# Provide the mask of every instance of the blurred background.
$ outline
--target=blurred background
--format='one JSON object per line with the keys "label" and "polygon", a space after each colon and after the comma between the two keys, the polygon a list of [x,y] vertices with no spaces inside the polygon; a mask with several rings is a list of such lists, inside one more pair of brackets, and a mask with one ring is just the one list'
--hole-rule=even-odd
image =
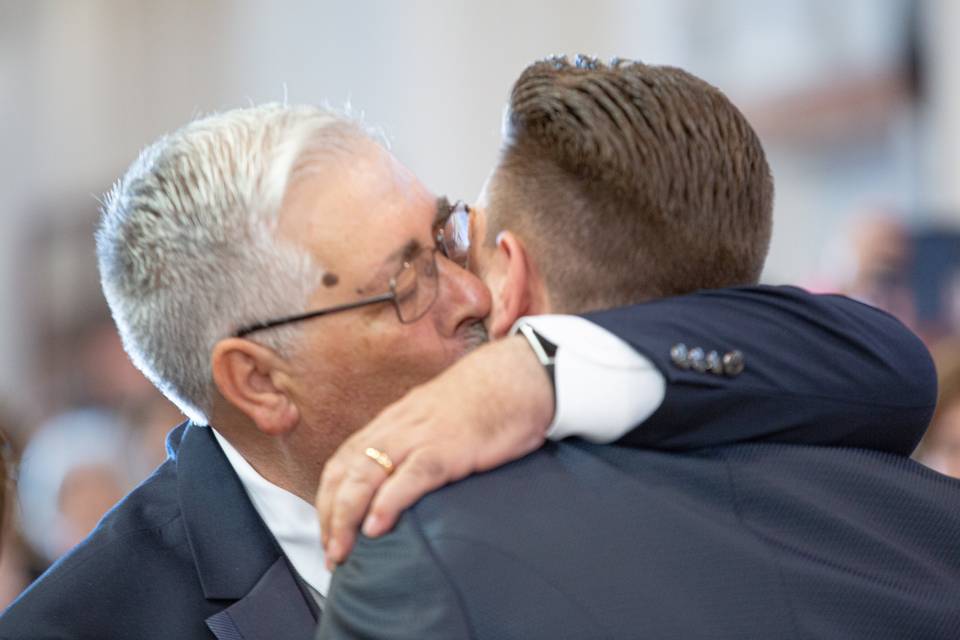
{"label": "blurred background", "polygon": [[753,122],[765,144],[777,182],[774,235],[765,281],[846,293],[891,311],[922,335],[937,356],[942,396],[935,421],[916,457],[941,472],[960,475],[960,228],[960,72],[960,1],[933,0],[593,0],[589,3],[536,0],[435,1],[177,0],[0,0],[0,420],[16,475],[0,554],[0,607],[91,529],[104,511],[163,459],[163,435],[182,418],[126,360],[99,289],[92,239],[99,199],[146,143],[203,113],[266,101],[347,104],[385,131],[396,154],[435,191],[468,200],[476,195],[497,154],[501,113],[510,86],[526,63],[550,54],[580,52],[684,67],[724,90]]}

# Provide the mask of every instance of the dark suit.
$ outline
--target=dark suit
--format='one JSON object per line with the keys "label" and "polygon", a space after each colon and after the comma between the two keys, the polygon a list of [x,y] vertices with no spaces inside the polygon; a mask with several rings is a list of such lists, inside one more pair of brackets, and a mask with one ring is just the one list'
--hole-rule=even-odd
{"label": "dark suit", "polygon": [[361,538],[346,564],[336,571],[318,638],[325,640],[348,638],[405,640],[444,639],[737,639],[955,639],[960,631],[960,483],[896,455],[854,449],[772,444],[732,445],[681,454],[570,442],[553,445],[501,469],[457,483],[427,497],[404,515],[394,532],[379,540]]}
{"label": "dark suit", "polygon": [[[842,298],[818,298],[795,289],[765,287],[698,294],[624,309],[597,320],[649,355],[668,376],[665,406],[641,428],[658,437],[640,434],[639,444],[675,446],[760,438],[838,442],[876,439],[878,448],[896,449],[920,439],[932,409],[932,396],[917,400],[917,389],[930,390],[932,370],[926,350],[902,325],[883,313]],[[0,617],[0,638],[210,638],[210,629],[221,639],[310,637],[316,613],[276,542],[254,510],[236,476],[208,431],[190,427],[176,431],[170,441],[171,458],[145,483],[122,501],[81,545],[47,572]],[[802,353],[842,357],[860,376],[838,381],[827,375],[818,361],[797,365],[795,397],[806,401],[804,413],[793,416],[793,402],[768,403],[767,373],[784,353]],[[673,371],[661,360],[677,340],[698,341],[706,349],[741,349],[746,356],[746,368],[739,376]],[[856,400],[878,392],[898,406],[903,424],[891,438],[861,428],[870,405]],[[734,412],[729,419],[709,406],[723,402],[732,393],[738,403],[754,401],[772,416],[791,412],[796,427],[787,431],[771,419],[744,424]],[[817,413],[825,408],[846,420],[818,431]],[[837,394],[842,398],[825,404],[816,399]],[[766,327],[770,323],[790,330],[771,333]],[[674,442],[669,434],[672,420],[679,431]],[[865,332],[882,332],[882,337],[864,338]]]}
{"label": "dark suit", "polygon": [[186,425],[173,430],[168,440],[169,458],[155,473],[120,502],[87,538],[30,587],[0,618],[0,638],[122,640],[274,638],[294,640],[310,638],[317,619],[317,607],[251,504],[209,429]]}
{"label": "dark suit", "polygon": [[[663,406],[642,426],[623,439],[624,444],[680,450],[742,440],[825,443],[844,447],[785,444],[737,444],[684,453],[572,444],[551,445],[524,460],[429,495],[404,516],[393,533],[377,541],[361,539],[346,564],[336,571],[319,638],[466,638],[506,640],[512,638],[955,638],[960,628],[960,485],[904,458],[917,443],[933,410],[935,386],[932,364],[919,340],[890,342],[899,324],[889,316],[840,297],[813,298],[798,289],[760,287],[699,293],[711,302],[707,321],[680,311],[689,300],[681,298],[589,315],[651,358],[669,379]],[[728,376],[676,366],[669,351],[679,340],[721,351],[743,348],[747,365],[739,376]],[[851,448],[868,445],[897,455]]]}

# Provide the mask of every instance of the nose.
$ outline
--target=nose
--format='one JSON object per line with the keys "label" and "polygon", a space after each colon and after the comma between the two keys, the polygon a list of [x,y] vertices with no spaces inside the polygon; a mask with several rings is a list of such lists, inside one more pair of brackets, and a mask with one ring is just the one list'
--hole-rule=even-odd
{"label": "nose", "polygon": [[442,335],[452,336],[463,326],[481,321],[489,315],[491,308],[491,294],[486,285],[474,274],[442,256],[437,256],[438,276],[438,296],[434,306],[434,317]]}

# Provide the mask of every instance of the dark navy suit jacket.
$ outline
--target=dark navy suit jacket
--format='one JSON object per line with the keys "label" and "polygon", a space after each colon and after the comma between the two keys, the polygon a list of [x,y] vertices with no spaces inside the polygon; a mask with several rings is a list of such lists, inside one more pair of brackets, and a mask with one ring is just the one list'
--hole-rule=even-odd
{"label": "dark navy suit jacket", "polygon": [[[669,379],[663,407],[637,432],[635,444],[679,448],[749,439],[796,440],[863,445],[900,452],[911,450],[922,434],[932,410],[935,391],[929,356],[916,337],[888,315],[843,298],[811,296],[797,289],[758,287],[658,301],[598,316],[598,321],[650,356]],[[0,638],[141,638],[266,638],[277,639],[311,637],[318,613],[273,537],[262,523],[209,431],[189,426],[176,429],[169,442],[170,457],[154,474],[107,515],[91,536],[41,577],[0,618]],[[668,356],[670,346],[680,341],[710,349],[739,349],[746,355],[746,370],[734,378],[672,369]],[[883,398],[890,417],[886,426],[870,427],[875,395]],[[744,420],[750,411],[736,412],[738,404],[758,403],[753,420]],[[790,396],[771,402],[787,386]],[[789,377],[773,375],[781,367]],[[826,412],[832,420],[819,420]]]}
{"label": "dark navy suit jacket", "polygon": [[681,453],[587,444],[574,440],[548,446],[516,463],[450,486],[421,500],[385,538],[360,538],[347,562],[335,572],[318,639],[461,640],[523,640],[732,639],[953,640],[960,637],[960,483],[900,456],[860,449],[772,444],[740,444]]}
{"label": "dark navy suit jacket", "polygon": [[[936,402],[936,375],[932,360],[922,342],[888,314],[845,297],[830,295],[814,296],[796,287],[757,286],[701,291],[691,297],[666,298],[649,303],[588,314],[587,318],[616,334],[652,360],[667,377],[667,393],[661,406],[641,427],[630,432],[620,443],[635,446],[675,450],[746,441],[839,445],[910,455],[925,431]],[[739,349],[746,359],[743,373],[733,378],[676,367],[670,359],[671,346],[679,342],[722,353]],[[702,317],[694,318],[689,307],[695,300],[702,310]]]}
{"label": "dark navy suit jacket", "polygon": [[[497,640],[547,638],[960,638],[960,484],[907,460],[933,409],[935,385],[931,363],[918,342],[911,357],[890,339],[892,319],[844,298],[811,299],[798,289],[762,287],[701,293],[710,302],[705,320],[694,324],[681,311],[681,298],[590,315],[650,357],[668,377],[667,396],[659,411],[620,443],[676,450],[671,452],[569,443],[551,446],[507,467],[462,482],[426,498],[402,518],[394,533],[378,540],[362,539],[335,576],[318,638],[468,638]],[[672,365],[669,347],[678,340],[715,350],[743,349],[747,365],[740,377],[726,377]],[[761,442],[702,448],[707,443]],[[764,441],[834,445],[771,444]],[[853,448],[870,446],[888,453]]]}

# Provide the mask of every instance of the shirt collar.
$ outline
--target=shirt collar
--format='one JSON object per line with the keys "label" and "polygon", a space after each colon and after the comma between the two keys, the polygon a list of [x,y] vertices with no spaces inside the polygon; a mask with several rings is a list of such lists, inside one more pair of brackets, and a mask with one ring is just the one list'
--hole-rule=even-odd
{"label": "shirt collar", "polygon": [[211,429],[227,459],[239,478],[255,509],[280,546],[295,570],[308,585],[325,597],[329,588],[331,573],[326,570],[318,517],[315,507],[292,493],[272,483],[259,474],[233,446],[215,429]]}

